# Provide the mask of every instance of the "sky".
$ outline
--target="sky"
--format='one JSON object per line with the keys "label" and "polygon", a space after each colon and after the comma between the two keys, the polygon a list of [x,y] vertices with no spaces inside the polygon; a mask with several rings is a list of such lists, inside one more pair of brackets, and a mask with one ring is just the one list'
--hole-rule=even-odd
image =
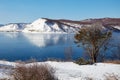
{"label": "sky", "polygon": [[0,0],[0,24],[15,23],[23,23],[21,22],[27,23],[31,22],[39,18],[43,18],[60,19],[65,19],[78,20],[82,20],[90,18],[103,18],[107,17],[116,18],[120,18],[120,0]]}

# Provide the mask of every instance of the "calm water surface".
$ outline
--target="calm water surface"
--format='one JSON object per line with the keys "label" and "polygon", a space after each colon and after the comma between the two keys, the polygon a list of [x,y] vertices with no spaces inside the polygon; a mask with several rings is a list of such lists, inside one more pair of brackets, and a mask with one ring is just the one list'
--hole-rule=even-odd
{"label": "calm water surface", "polygon": [[67,35],[69,34],[48,34],[32,33],[16,33],[12,32],[14,33],[6,32],[0,32],[0,60],[3,59],[11,61],[20,60],[28,60],[32,58],[34,58],[41,61],[45,60],[49,58],[63,59],[64,60],[69,58],[76,59],[81,56],[82,51],[83,52],[82,48],[78,48],[74,42],[74,36],[73,34]]}
{"label": "calm water surface", "polygon": [[[74,42],[74,34],[49,34],[33,33],[22,33],[0,32],[0,60],[4,59],[7,60],[11,61],[22,60],[28,60],[32,58],[34,58],[40,61],[43,61],[48,59],[49,58],[61,59],[66,60],[72,58],[72,59],[76,59],[82,56],[82,53],[85,51],[81,48],[77,47],[77,46]],[[113,33],[115,41],[116,39],[115,43],[118,42],[120,42],[120,33]],[[108,52],[109,54],[114,52],[108,51]]]}

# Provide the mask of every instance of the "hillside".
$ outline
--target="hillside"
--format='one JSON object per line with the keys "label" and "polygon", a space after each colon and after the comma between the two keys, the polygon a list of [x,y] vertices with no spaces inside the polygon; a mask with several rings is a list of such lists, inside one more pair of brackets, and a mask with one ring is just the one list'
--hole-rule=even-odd
{"label": "hillside", "polygon": [[86,25],[88,26],[94,23],[98,22],[102,24],[105,28],[111,29],[115,31],[120,31],[120,18],[107,18],[93,19],[89,19],[78,21],[69,20],[61,19],[58,20],[45,18],[40,18],[42,19],[38,19],[29,24],[21,23],[14,23],[5,25],[0,27],[0,31],[15,32],[17,31],[22,32],[34,32],[49,33],[74,33],[78,31],[82,26]]}

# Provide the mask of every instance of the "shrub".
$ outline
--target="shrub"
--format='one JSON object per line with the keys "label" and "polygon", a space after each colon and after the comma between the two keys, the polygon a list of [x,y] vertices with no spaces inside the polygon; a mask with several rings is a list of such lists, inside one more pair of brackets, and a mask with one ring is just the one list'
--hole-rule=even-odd
{"label": "shrub", "polygon": [[80,65],[91,64],[90,61],[88,61],[83,58],[78,58],[80,59],[77,59],[75,63],[79,64]]}
{"label": "shrub", "polygon": [[0,79],[1,80],[9,80],[11,79],[4,78],[2,79]]}
{"label": "shrub", "polygon": [[106,60],[108,61],[104,61],[104,63],[111,63],[116,64],[120,64],[120,60]]}
{"label": "shrub", "polygon": [[13,75],[12,73],[14,80],[56,80],[55,76],[54,75],[54,69],[47,65],[42,65],[44,64],[38,65],[39,64],[27,65],[27,67],[24,63],[23,65],[18,65],[13,71]]}

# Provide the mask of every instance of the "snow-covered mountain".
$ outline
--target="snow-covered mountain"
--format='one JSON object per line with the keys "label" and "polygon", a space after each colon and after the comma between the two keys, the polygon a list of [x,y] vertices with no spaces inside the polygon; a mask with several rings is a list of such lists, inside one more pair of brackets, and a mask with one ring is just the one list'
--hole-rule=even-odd
{"label": "snow-covered mountain", "polygon": [[59,32],[63,32],[59,27],[57,23],[53,22],[49,23],[46,19],[39,19],[33,22],[29,25],[27,25],[25,29],[24,28],[23,32],[57,32],[55,31]]}
{"label": "snow-covered mountain", "polygon": [[21,24],[23,23],[19,24],[21,23],[17,24],[18,23],[12,24],[8,24],[4,26],[2,26],[0,27],[0,31],[14,32],[18,31],[25,32],[34,32],[49,33],[56,33],[54,32],[59,33],[73,33],[77,31],[77,29],[78,31],[80,27],[76,27],[71,25],[72,24],[67,25],[69,24],[60,23],[59,20],[55,20],[42,18],[34,21],[30,24],[23,24],[25,23]]}
{"label": "snow-covered mountain", "polygon": [[25,28],[26,24],[27,23],[10,23],[12,24],[8,24],[0,27],[0,31],[10,32],[14,32],[21,31]]}
{"label": "snow-covered mountain", "polygon": [[29,24],[22,23],[18,23],[8,24],[0,27],[0,31],[14,32],[18,31],[23,32],[33,32],[48,33],[74,33],[78,31],[83,25],[87,25],[88,26],[92,24],[97,22],[101,22],[104,27],[107,28],[117,31],[120,31],[120,18],[109,18],[93,19],[88,19],[80,21],[64,20],[65,19],[56,20],[45,18],[40,18],[42,19],[38,19]]}
{"label": "snow-covered mountain", "polygon": [[40,19],[39,19],[35,21],[28,25],[27,24],[23,31],[24,32],[38,32],[47,33],[45,32],[50,33],[56,32],[59,33],[72,33],[76,32],[78,28],[77,27],[75,28],[70,25],[66,25],[57,21],[53,20],[49,20],[44,18]]}

